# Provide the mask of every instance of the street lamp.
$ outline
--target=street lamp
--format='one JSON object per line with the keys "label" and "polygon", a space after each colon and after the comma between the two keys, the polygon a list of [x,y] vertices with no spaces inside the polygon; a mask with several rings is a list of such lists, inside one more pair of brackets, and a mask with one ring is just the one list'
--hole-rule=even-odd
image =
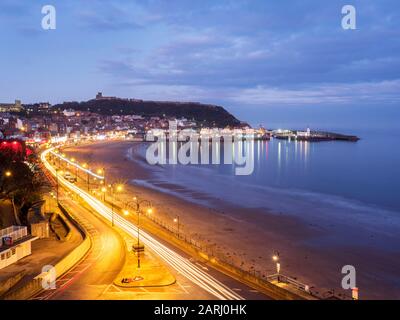
{"label": "street lamp", "polygon": [[[114,226],[114,208],[115,194],[114,190],[115,184],[111,184],[109,185],[112,198],[111,204],[112,210],[112,226]],[[117,185],[117,187],[115,188],[117,192],[121,192],[123,190],[123,186],[121,185]],[[105,203],[105,196],[106,192],[104,192],[104,196],[103,200]],[[103,187],[102,190],[105,189],[105,190],[107,189]]]}
{"label": "street lamp", "polygon": [[145,249],[144,248],[144,247],[140,245],[140,206],[145,203],[150,207],[147,209],[147,213],[150,214],[153,212],[152,206],[150,201],[146,200],[140,200],[135,196],[132,201],[131,201],[125,204],[129,207],[131,203],[135,204],[137,216],[137,245],[135,249],[137,253],[137,266],[139,270],[140,268],[140,252]]}
{"label": "street lamp", "polygon": [[101,191],[103,194],[103,200],[105,203],[105,196],[107,189],[108,188],[103,187],[101,190]]}
{"label": "street lamp", "polygon": [[173,221],[175,222],[173,223],[177,223],[177,229],[178,239],[180,235],[179,228],[180,230],[180,217],[178,216],[176,216]]}
{"label": "street lamp", "polygon": [[83,168],[87,170],[87,190],[89,193],[90,189],[90,168],[89,168],[87,163],[84,163],[82,166]]}
{"label": "street lamp", "polygon": [[[106,173],[105,168],[101,168],[97,170],[97,174],[99,175],[103,174],[103,178],[100,182],[101,185],[106,185]],[[97,180],[96,177],[95,180]]]}
{"label": "street lamp", "polygon": [[6,177],[11,177],[12,176],[12,172],[10,171],[6,171],[5,174]]}
{"label": "street lamp", "polygon": [[280,273],[280,267],[279,256],[279,252],[276,252],[273,256],[272,258],[275,263],[276,263],[276,268],[278,276]]}
{"label": "street lamp", "polygon": [[59,202],[59,169],[57,168],[55,169],[56,173],[56,191],[57,205]]}

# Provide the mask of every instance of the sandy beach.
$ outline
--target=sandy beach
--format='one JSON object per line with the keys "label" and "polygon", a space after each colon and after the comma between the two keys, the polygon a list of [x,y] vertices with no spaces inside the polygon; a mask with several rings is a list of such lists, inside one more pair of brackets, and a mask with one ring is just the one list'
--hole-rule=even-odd
{"label": "sandy beach", "polygon": [[[309,223],[300,218],[287,215],[283,212],[268,212],[264,209],[255,209],[243,208],[226,202],[221,199],[207,199],[217,206],[207,206],[190,202],[178,197],[131,183],[134,179],[145,180],[151,178],[151,173],[135,162],[128,159],[126,155],[128,149],[137,147],[138,143],[130,142],[100,142],[94,144],[67,148],[63,151],[68,155],[74,157],[80,162],[85,162],[96,168],[106,168],[108,182],[123,182],[127,184],[126,191],[131,197],[135,194],[152,202],[157,216],[173,226],[173,218],[179,215],[182,232],[211,246],[217,251],[232,258],[246,270],[256,270],[262,275],[269,275],[275,273],[275,266],[271,258],[275,250],[280,252],[282,273],[293,277],[304,283],[317,287],[322,292],[333,289],[337,292],[344,292],[341,288],[342,275],[341,270],[343,266],[349,264],[355,266],[357,271],[357,285],[360,289],[360,297],[364,299],[382,299],[387,298],[400,299],[400,256],[396,246],[391,253],[368,247],[368,241],[375,240],[382,235],[376,235],[373,230],[361,230],[356,226],[351,226],[340,223]],[[320,235],[329,233],[334,237],[358,238],[357,244],[339,245],[319,243]],[[192,191],[177,186],[172,182],[166,186],[174,191],[183,193]],[[365,242],[365,246],[360,246],[360,237]],[[192,194],[193,197],[205,197],[201,194]]]}

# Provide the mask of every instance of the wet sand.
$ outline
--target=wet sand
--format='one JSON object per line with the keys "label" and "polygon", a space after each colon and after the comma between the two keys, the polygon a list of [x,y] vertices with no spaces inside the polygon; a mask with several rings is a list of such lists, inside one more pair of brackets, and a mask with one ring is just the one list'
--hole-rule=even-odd
{"label": "wet sand", "polygon": [[[247,270],[255,270],[262,275],[269,275],[275,273],[275,266],[271,259],[273,251],[279,251],[281,260],[281,272],[311,286],[317,287],[321,293],[333,289],[337,292],[344,292],[341,288],[342,275],[341,270],[343,266],[349,264],[355,266],[357,271],[357,285],[360,289],[360,299],[400,299],[400,262],[399,247],[393,248],[393,252],[371,249],[367,243],[375,236],[359,230],[357,226],[347,226],[335,224],[307,223],[301,219],[281,213],[268,212],[264,209],[247,209],[231,205],[220,199],[212,199],[219,209],[197,204],[155,190],[131,184],[132,179],[145,180],[151,178],[151,172],[146,171],[142,166],[126,158],[126,150],[139,144],[131,142],[100,142],[95,144],[65,149],[66,153],[82,162],[87,162],[94,168],[106,167],[107,182],[118,182],[130,183],[126,188],[128,192],[149,200],[154,204],[156,216],[174,226],[173,218],[179,215],[182,232],[234,260],[236,264]],[[365,246],[353,246],[349,240],[349,245],[343,246],[319,243],[319,237],[331,232],[334,237],[366,237]],[[171,183],[168,187],[178,192],[192,192]],[[204,195],[192,193],[192,197],[204,197]]]}

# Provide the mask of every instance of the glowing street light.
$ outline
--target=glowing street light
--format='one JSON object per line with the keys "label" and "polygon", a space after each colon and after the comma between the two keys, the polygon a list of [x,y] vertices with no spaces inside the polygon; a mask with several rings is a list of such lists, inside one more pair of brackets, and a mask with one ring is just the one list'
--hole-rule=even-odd
{"label": "glowing street light", "polygon": [[[112,212],[112,226],[114,226],[114,209],[115,195],[115,191],[117,192],[121,192],[123,189],[123,185],[120,184],[115,186],[115,184],[109,184],[109,186],[112,198],[111,204]],[[104,197],[103,201],[105,202],[105,195],[106,193],[104,191]],[[104,189],[106,189],[105,187]],[[103,170],[104,172],[104,169]]]}
{"label": "glowing street light", "polygon": [[281,268],[279,260],[279,252],[278,252],[272,256],[273,261],[276,263],[276,268],[278,276],[280,273],[280,268]]}
{"label": "glowing street light", "polygon": [[178,216],[176,216],[173,221],[175,222],[173,223],[177,223],[177,231],[178,237],[179,239],[180,233],[180,217]]}
{"label": "glowing street light", "polygon": [[129,211],[127,210],[123,210],[123,214],[126,216],[130,215],[129,214]]}
{"label": "glowing street light", "polygon": [[11,177],[12,176],[12,172],[10,171],[6,171],[5,174],[6,177]]}

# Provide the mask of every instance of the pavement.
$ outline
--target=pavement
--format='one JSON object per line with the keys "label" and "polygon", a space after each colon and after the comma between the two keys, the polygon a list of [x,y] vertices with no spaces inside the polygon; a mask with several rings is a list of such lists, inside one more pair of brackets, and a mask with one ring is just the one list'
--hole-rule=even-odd
{"label": "pavement", "polygon": [[[136,243],[136,239],[132,241],[126,241],[127,252],[125,264],[120,273],[114,281],[114,284],[119,287],[126,288],[151,287],[159,287],[172,285],[177,281],[167,267],[149,251],[145,249],[144,252],[140,252],[138,257],[138,254],[132,251],[132,245]],[[140,262],[140,267],[138,267],[138,258]]]}
{"label": "pavement", "polygon": [[24,276],[18,284],[11,289],[14,290],[26,284],[39,274],[42,273],[43,266],[50,265],[54,265],[70,252],[82,242],[82,237],[79,232],[75,227],[71,226],[71,236],[68,241],[63,241],[57,240],[54,234],[51,234],[49,238],[36,240],[32,242],[32,254],[7,267],[2,269],[0,273],[0,282],[8,278],[16,276],[22,272]]}

